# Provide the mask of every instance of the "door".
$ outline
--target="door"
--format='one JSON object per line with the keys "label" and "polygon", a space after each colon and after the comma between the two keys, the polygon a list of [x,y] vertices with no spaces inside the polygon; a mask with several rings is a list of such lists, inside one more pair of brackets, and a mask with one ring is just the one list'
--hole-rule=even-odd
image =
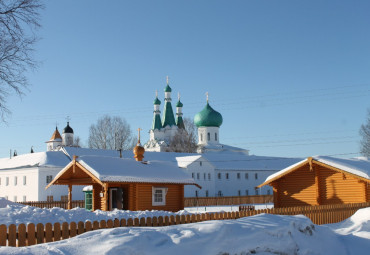
{"label": "door", "polygon": [[115,209],[119,209],[122,210],[123,208],[123,193],[121,188],[109,188],[109,210],[111,211]]}

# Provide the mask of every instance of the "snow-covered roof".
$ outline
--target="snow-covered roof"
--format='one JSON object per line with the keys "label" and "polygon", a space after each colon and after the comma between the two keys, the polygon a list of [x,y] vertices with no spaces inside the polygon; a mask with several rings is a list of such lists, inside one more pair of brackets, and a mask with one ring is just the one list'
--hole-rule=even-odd
{"label": "snow-covered roof", "polygon": [[[180,167],[185,167],[197,160],[202,159],[206,160],[218,170],[270,170],[277,171],[293,164],[303,159],[300,158],[292,158],[274,157],[262,156],[248,155],[243,152],[222,151],[220,152],[208,152],[200,154],[198,153],[186,153],[164,152],[145,152],[144,156],[144,160],[157,160],[175,163]],[[125,151],[122,155],[126,158],[133,158],[133,153],[130,151]]]}
{"label": "snow-covered roof", "polygon": [[160,161],[150,161],[145,163],[132,159],[112,157],[84,156],[76,158],[78,162],[92,173],[96,177],[101,181],[106,182],[116,181],[121,182],[159,183],[170,183],[195,184],[195,183],[191,176],[180,168],[176,166],[172,163]]}
{"label": "snow-covered roof", "polygon": [[[313,159],[314,160],[339,169],[370,180],[370,161],[366,158],[362,157],[358,158],[345,159],[341,158],[337,158],[326,156],[314,156]],[[282,170],[267,177],[264,183],[268,182],[275,178],[284,174],[295,168],[301,164],[308,162],[308,158],[298,162],[283,169]]]}
{"label": "snow-covered roof", "polygon": [[72,160],[74,155],[79,156],[104,156],[115,157],[119,157],[119,151],[115,150],[94,149],[87,148],[71,147],[62,147],[61,150],[62,151]]}
{"label": "snow-covered roof", "polygon": [[50,151],[46,152],[41,152],[24,154],[20,155],[10,158],[0,158],[0,170],[9,169],[24,167],[36,167],[40,166],[51,167],[63,167],[67,165],[70,161],[66,155],[62,152],[58,151]]}
{"label": "snow-covered roof", "polygon": [[325,164],[329,165],[333,167],[338,168],[342,170],[359,176],[368,179],[370,179],[370,161],[366,158],[353,158],[349,159],[337,158],[325,156],[314,156],[313,159]]}
{"label": "snow-covered roof", "polygon": [[302,159],[294,158],[273,157],[263,156],[247,155],[243,153],[239,153],[235,152],[234,153],[228,152],[208,152],[201,155],[210,162],[216,169],[221,170],[273,170],[277,171],[301,160]]}
{"label": "snow-covered roof", "polygon": [[188,156],[176,157],[176,160],[179,167],[184,168],[185,168],[192,163],[197,160],[203,157],[200,155],[196,155],[194,156]]}

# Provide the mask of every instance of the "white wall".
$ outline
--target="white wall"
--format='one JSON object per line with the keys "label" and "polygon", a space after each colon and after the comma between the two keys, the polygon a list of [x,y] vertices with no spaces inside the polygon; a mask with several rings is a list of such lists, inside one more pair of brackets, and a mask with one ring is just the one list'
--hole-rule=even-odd
{"label": "white wall", "polygon": [[[215,173],[216,177],[215,192],[216,192],[215,196],[217,196],[220,190],[223,196],[238,196],[240,190],[240,195],[243,196],[247,195],[247,189],[248,191],[248,195],[256,195],[255,187],[264,182],[267,177],[277,171],[255,170],[256,171],[248,170],[217,170],[216,168]],[[258,190],[258,195],[266,195],[269,191],[272,195],[272,188],[268,186]],[[218,178],[218,174],[221,174],[221,179]],[[240,179],[238,179],[238,172],[240,175]],[[249,176],[246,179],[246,173]],[[227,180],[227,173],[229,178]],[[257,179],[255,178],[257,173]]]}
{"label": "white wall", "polygon": [[[8,170],[1,170],[0,173],[1,184],[0,185],[0,197],[7,197],[8,200],[21,202],[24,201],[24,195],[26,201],[37,201],[38,197],[38,167],[31,167],[29,168],[20,168]],[[26,176],[26,184],[24,184],[23,179],[24,176]],[[8,185],[6,185],[6,178],[10,179]],[[14,183],[14,178],[17,177],[17,184]]]}
{"label": "white wall", "polygon": [[[214,196],[215,183],[215,179],[214,168],[209,162],[204,160],[205,159],[200,158],[187,166],[186,170],[190,175],[194,176],[194,180],[203,188],[201,189],[193,185],[185,185],[185,197],[195,197],[197,191],[199,197],[206,197],[206,191],[208,191],[209,197]],[[208,178],[210,174],[210,179]],[[198,178],[199,175],[199,180]]]}
{"label": "white wall", "polygon": [[[18,168],[0,171],[0,197],[7,197],[8,200],[20,202],[27,201],[46,201],[48,196],[53,196],[53,200],[61,200],[61,195],[68,195],[68,187],[63,185],[55,185],[46,190],[44,189],[47,185],[46,180],[46,176],[51,174],[53,179],[61,169],[60,167],[49,168],[43,167],[29,167],[27,168]],[[73,200],[80,200],[84,199],[84,194],[82,191],[83,186],[73,186],[72,196]],[[6,179],[8,176],[9,182],[6,186]],[[17,184],[13,181],[17,178]],[[26,177],[25,184],[24,183],[24,176]]]}

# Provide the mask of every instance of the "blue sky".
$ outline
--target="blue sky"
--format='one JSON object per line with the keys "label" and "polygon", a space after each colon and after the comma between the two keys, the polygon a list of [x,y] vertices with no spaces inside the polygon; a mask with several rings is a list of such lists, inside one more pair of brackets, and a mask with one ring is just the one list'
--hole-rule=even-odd
{"label": "blue sky", "polygon": [[36,151],[44,151],[57,123],[60,131],[65,127],[67,115],[71,118],[70,125],[86,145],[90,125],[104,114],[125,117],[132,129],[143,128],[142,141],[146,141],[151,124],[155,90],[159,90],[159,98],[163,101],[166,76],[169,75],[174,99],[180,91],[184,117],[192,117],[204,107],[206,101],[205,92],[209,92],[211,106],[223,115],[224,122],[220,130],[220,139],[222,143],[249,149],[251,154],[277,156],[298,157],[345,154],[343,157],[357,156],[359,149],[359,127],[365,121],[370,95],[370,2],[365,1],[137,1],[46,1],[46,8],[42,12],[41,29],[39,33],[42,38],[36,47],[35,56],[41,63],[39,69],[29,75],[32,86],[22,99],[14,95],[8,98],[8,105],[13,112],[6,123],[1,123],[2,140],[0,147],[0,157],[8,157],[10,149],[16,149],[19,154],[28,153],[32,145]]}

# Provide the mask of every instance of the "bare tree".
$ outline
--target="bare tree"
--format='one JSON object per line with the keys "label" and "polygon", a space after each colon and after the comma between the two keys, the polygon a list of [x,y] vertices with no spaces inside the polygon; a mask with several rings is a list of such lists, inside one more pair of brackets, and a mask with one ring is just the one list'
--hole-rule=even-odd
{"label": "bare tree", "polygon": [[88,141],[88,145],[90,148],[103,149],[113,149],[117,150],[122,149],[124,150],[131,149],[135,146],[135,142],[133,138],[131,129],[129,125],[124,118],[118,117],[117,116],[113,117],[106,115],[99,119],[98,119],[97,123],[90,126],[90,129]]}
{"label": "bare tree", "polygon": [[361,125],[360,132],[360,134],[362,138],[360,142],[360,150],[361,154],[367,157],[370,157],[370,108],[368,111],[367,120],[366,124]]}
{"label": "bare tree", "polygon": [[188,118],[184,118],[184,123],[185,129],[179,129],[176,134],[171,140],[168,148],[167,151],[178,152],[195,153],[197,148],[197,130],[194,123],[192,119]]}
{"label": "bare tree", "polygon": [[34,69],[38,64],[33,57],[34,46],[38,39],[34,32],[40,27],[39,20],[40,15],[39,11],[44,7],[40,0],[0,0],[0,114],[3,121],[10,112],[6,104],[6,99],[13,91],[20,96],[24,94],[24,89],[27,89],[29,83],[26,75],[26,71]]}
{"label": "bare tree", "polygon": [[75,136],[74,139],[73,143],[73,147],[82,147],[82,144],[81,140],[79,136]]}

